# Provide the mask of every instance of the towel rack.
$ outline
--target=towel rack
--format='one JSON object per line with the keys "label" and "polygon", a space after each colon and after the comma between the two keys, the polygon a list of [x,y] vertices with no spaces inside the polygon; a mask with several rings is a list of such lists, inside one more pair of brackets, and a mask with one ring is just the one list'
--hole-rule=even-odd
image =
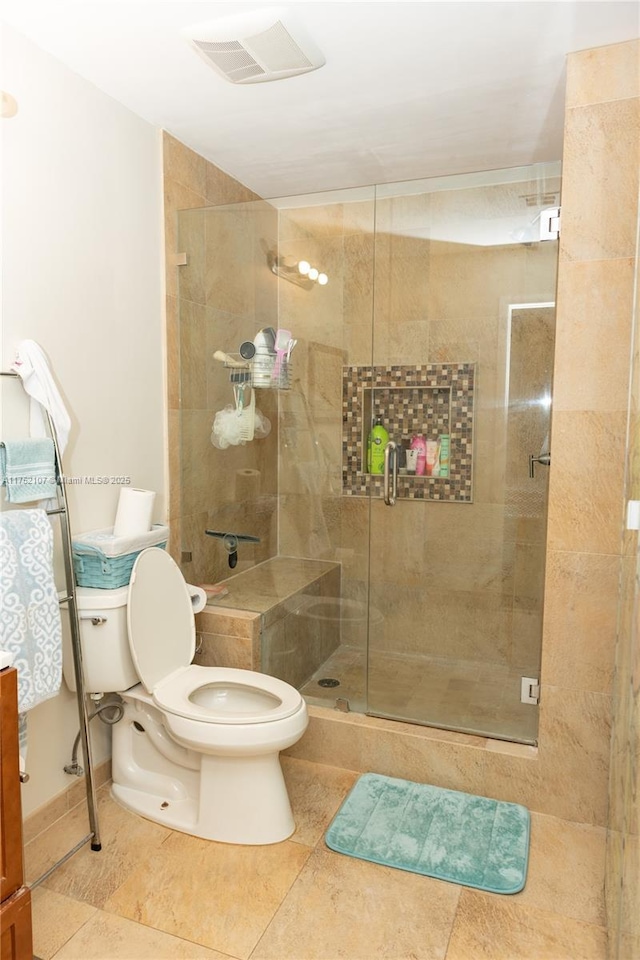
{"label": "towel rack", "polygon": [[[46,510],[48,516],[59,516],[61,524],[61,536],[65,574],[65,595],[59,599],[59,603],[67,605],[69,616],[81,740],[85,764],[85,782],[90,832],[69,851],[52,865],[46,872],[28,885],[33,889],[38,886],[55,870],[86,844],[90,842],[92,851],[101,851],[101,846],[97,813],[97,806],[91,744],[89,736],[89,721],[86,698],[76,594],[76,584],[72,559],[72,539],[69,513],[60,450],[56,430],[49,412],[43,407],[54,446],[55,467],[57,490],[57,506]],[[0,371],[0,376],[21,380],[19,374],[13,371]]]}

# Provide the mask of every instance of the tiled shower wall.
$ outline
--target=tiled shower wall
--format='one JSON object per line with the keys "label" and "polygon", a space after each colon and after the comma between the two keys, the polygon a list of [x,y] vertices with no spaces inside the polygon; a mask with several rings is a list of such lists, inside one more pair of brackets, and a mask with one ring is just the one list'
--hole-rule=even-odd
{"label": "tiled shower wall", "polygon": [[[622,537],[622,551],[615,673],[613,683],[613,728],[610,771],[606,877],[607,908],[609,932],[609,954],[612,960],[620,960],[640,956],[640,598],[640,558],[637,532],[624,529]],[[640,299],[640,256],[636,246],[635,256],[636,294],[631,388],[629,394],[628,441],[626,463],[625,500],[640,500]],[[638,117],[639,101],[640,45],[630,44],[621,47],[614,63],[618,81],[614,87],[604,90],[604,95],[611,99],[608,111]],[[621,306],[629,304],[631,279],[624,258],[617,257],[608,266],[625,278]],[[632,178],[629,184],[630,191],[637,187]],[[636,165],[639,150],[636,140]],[[631,252],[631,246],[619,252]],[[596,51],[594,58],[597,64],[599,59]]]}
{"label": "tiled shower wall", "polygon": [[[583,795],[597,801],[598,823],[606,823],[614,651],[624,492],[624,472],[637,237],[640,126],[639,45],[637,41],[573,54],[568,59],[567,96],[552,445],[554,460],[551,475],[543,651],[541,726],[564,741],[562,752],[567,752],[569,735],[584,752],[583,760],[565,767],[565,779],[575,768]],[[617,681],[624,686],[630,680],[626,669]],[[557,725],[561,717],[567,727],[561,734]],[[596,468],[605,458],[606,473]]]}
{"label": "tiled shower wall", "polygon": [[[228,370],[212,358],[214,351],[236,352],[242,339],[252,339],[261,325],[276,325],[276,279],[268,269],[261,241],[268,242],[277,235],[277,213],[248,189],[166,133],[163,142],[164,151],[167,312],[167,383],[169,412],[168,431],[170,490],[171,553],[179,564],[184,550],[190,552],[193,560],[180,563],[185,576],[191,582],[214,583],[230,575],[227,554],[219,540],[204,535],[205,528],[260,536],[261,544],[241,546],[237,572],[276,554],[277,466],[277,401],[270,391],[262,391],[257,405],[272,423],[270,437],[220,451],[209,441],[215,413],[234,401]],[[176,267],[176,253],[186,253],[186,264]]]}
{"label": "tiled shower wall", "polygon": [[[640,558],[637,532],[624,530],[615,674],[613,688],[613,729],[609,786],[609,803],[606,874],[606,898],[609,927],[609,955],[614,960],[640,956],[640,627]],[[626,499],[640,500],[640,311],[636,301],[635,344],[629,418],[629,444],[627,455]],[[640,283],[640,271],[636,283]]]}

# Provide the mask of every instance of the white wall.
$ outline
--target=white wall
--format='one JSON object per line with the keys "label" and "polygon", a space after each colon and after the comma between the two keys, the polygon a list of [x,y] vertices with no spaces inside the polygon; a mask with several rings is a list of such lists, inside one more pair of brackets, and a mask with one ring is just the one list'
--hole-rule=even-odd
{"label": "white wall", "polygon": [[[46,352],[72,418],[72,434],[63,462],[66,476],[129,476],[133,486],[157,490],[155,521],[165,517],[163,308],[161,143],[158,131],[3,23],[2,28],[2,87],[15,97],[20,108],[14,118],[0,120],[2,143],[2,241],[3,247],[2,346],[0,363],[7,370],[20,339],[35,339]],[[22,789],[26,814],[65,788],[71,780],[61,769],[68,760],[77,728],[76,699],[64,688],[58,697],[34,709],[29,716],[28,784]],[[112,525],[120,487],[83,484],[67,486],[73,532],[80,532]],[[17,414],[27,409],[21,385],[5,378],[0,382],[4,400],[3,437],[16,435]],[[96,760],[108,755],[107,729],[94,719]]]}

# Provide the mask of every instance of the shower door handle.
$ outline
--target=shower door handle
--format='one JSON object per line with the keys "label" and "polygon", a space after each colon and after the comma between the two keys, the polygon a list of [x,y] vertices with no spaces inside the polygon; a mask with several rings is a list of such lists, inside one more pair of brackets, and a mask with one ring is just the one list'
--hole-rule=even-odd
{"label": "shower door handle", "polygon": [[397,493],[397,474],[398,470],[397,461],[397,445],[395,441],[390,441],[385,445],[384,458],[384,501],[387,506],[394,506],[396,501]]}
{"label": "shower door handle", "polygon": [[529,477],[534,480],[534,464],[537,463],[547,466],[549,466],[551,461],[551,457],[550,452],[546,454],[542,454],[536,457],[532,454],[529,455]]}

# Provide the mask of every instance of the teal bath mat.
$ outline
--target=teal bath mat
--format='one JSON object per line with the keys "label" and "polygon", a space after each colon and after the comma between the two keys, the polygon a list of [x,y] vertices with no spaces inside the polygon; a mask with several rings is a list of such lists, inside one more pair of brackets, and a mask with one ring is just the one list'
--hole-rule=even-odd
{"label": "teal bath mat", "polygon": [[498,894],[515,894],[525,886],[529,848],[530,818],[528,810],[522,806],[404,780],[368,773],[360,777],[343,803],[326,833],[325,842],[333,850],[350,856]]}

